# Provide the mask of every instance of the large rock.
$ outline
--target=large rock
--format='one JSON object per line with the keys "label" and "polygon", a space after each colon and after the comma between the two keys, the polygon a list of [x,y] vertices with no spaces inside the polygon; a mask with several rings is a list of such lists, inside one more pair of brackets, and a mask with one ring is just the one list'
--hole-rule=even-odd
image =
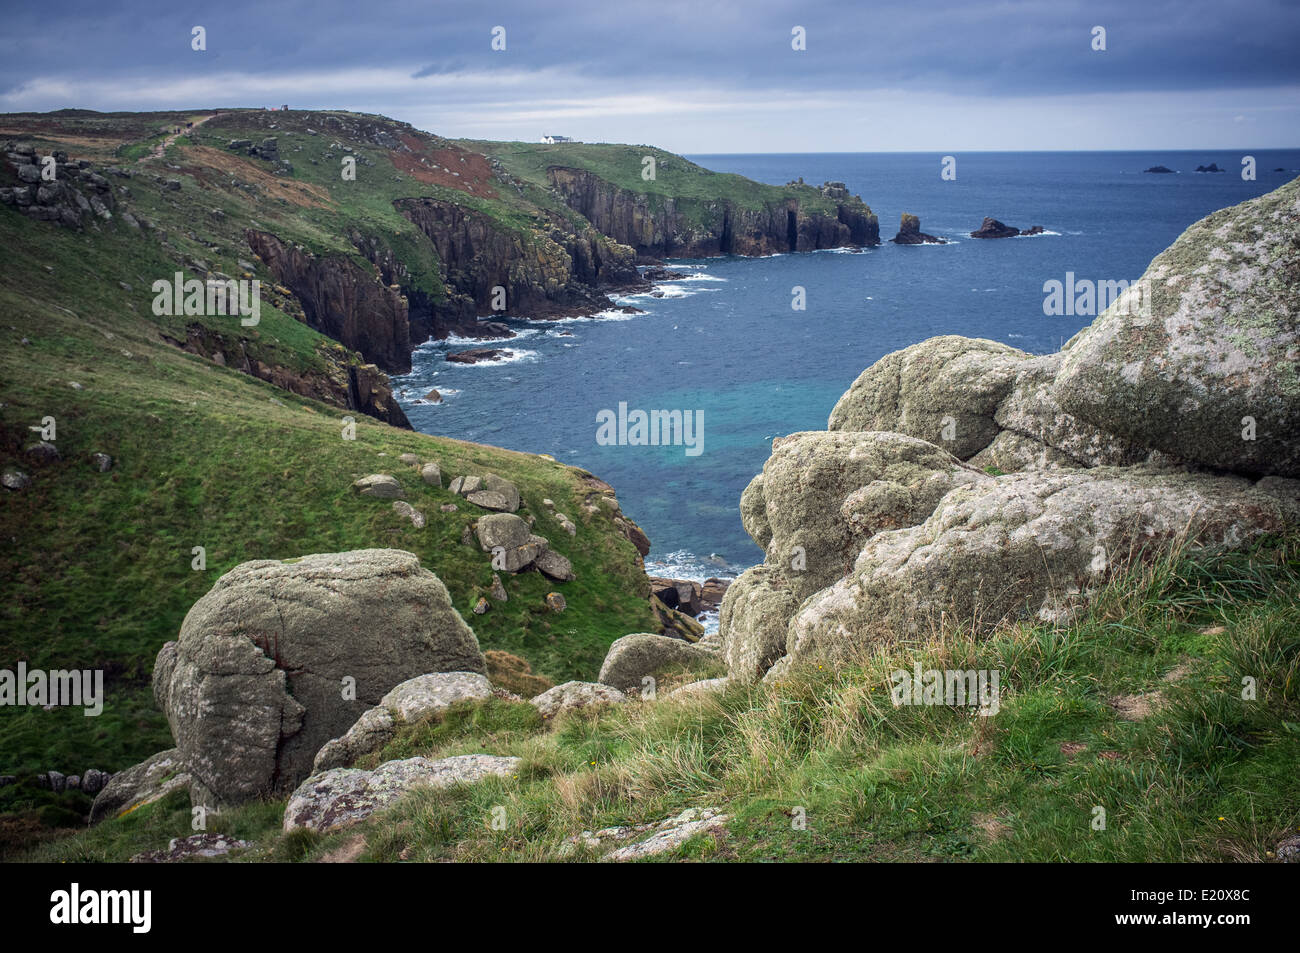
{"label": "large rock", "polygon": [[381,699],[379,705],[366,711],[342,736],[331,740],[321,747],[314,758],[312,770],[318,772],[339,767],[348,767],[361,757],[379,750],[393,738],[399,725],[416,721],[461,702],[486,700],[493,695],[492,685],[484,675],[472,672],[446,672],[421,675],[398,684]]}
{"label": "large rock", "polygon": [[386,474],[373,474],[356,480],[352,485],[353,491],[361,495],[383,499],[399,499],[405,494],[400,484],[393,476]]}
{"label": "large rock", "polygon": [[945,621],[987,632],[1006,619],[1064,620],[1085,605],[1113,568],[1134,558],[1151,559],[1181,545],[1197,548],[1237,547],[1262,534],[1280,531],[1300,521],[1300,481],[1271,478],[1256,485],[1244,478],[1144,467],[1021,473],[953,490],[922,525],[871,538],[846,577],[804,603],[790,623],[786,646],[790,658],[848,659],[871,642],[936,631]]}
{"label": "large rock", "polygon": [[478,754],[469,754],[434,760],[418,757],[384,763],[372,771],[342,768],[311,775],[293,793],[284,812],[283,831],[305,828],[325,833],[343,828],[364,820],[376,812],[392,805],[411,790],[421,787],[440,789],[464,783],[472,783],[488,777],[510,777],[516,775],[522,762],[520,758]]}
{"label": "large rock", "polygon": [[1144,448],[1065,413],[1053,397],[1053,385],[1063,360],[1063,354],[1057,353],[1027,359],[1021,363],[1010,391],[995,411],[994,420],[1002,430],[989,449],[1009,432],[1021,437],[1020,445],[1033,440],[1040,456],[1051,459],[1063,454],[1067,465],[1098,466],[1127,466],[1141,461],[1149,454]]}
{"label": "large rock", "polygon": [[556,686],[534,697],[531,701],[543,718],[551,718],[563,710],[586,707],[601,704],[619,704],[627,701],[627,697],[622,691],[607,684],[576,681],[570,681]]}
{"label": "large rock", "polygon": [[[1300,475],[1300,182],[1299,178],[1266,195],[1214,213],[1187,229],[1177,241],[1153,260],[1135,291],[1121,297],[1068,345],[1052,393],[1063,410],[1102,429],[1191,462],[1252,474]],[[1248,417],[1254,420],[1254,440],[1242,438],[1250,431]]]}
{"label": "large rock", "polygon": [[[517,572],[534,563],[549,547],[545,538],[533,534],[528,524],[520,517],[507,513],[493,513],[480,518],[475,525],[474,532],[483,550],[494,554],[494,567],[511,572]],[[500,553],[499,563],[495,559],[498,549]]]}
{"label": "large rock", "polygon": [[766,525],[771,531],[766,563],[779,569],[798,601],[825,587],[847,571],[865,539],[881,531],[916,525],[929,516],[938,500],[954,487],[988,477],[963,466],[947,452],[926,441],[897,433],[855,432],[805,432],[778,439],[764,468],[762,485]]}
{"label": "large rock", "polygon": [[112,775],[93,802],[90,813],[90,823],[95,824],[109,817],[117,817],[161,799],[174,791],[189,788],[191,778],[179,750],[172,748],[158,753],[141,763]]}
{"label": "large rock", "polygon": [[625,692],[642,687],[642,679],[670,666],[706,664],[716,659],[714,653],[681,640],[659,635],[639,633],[621,637],[612,644],[602,665],[598,678],[599,682]]}
{"label": "large rock", "polygon": [[290,561],[263,560],[241,564],[223,576],[188,612],[178,640],[162,648],[155,666],[153,689],[195,783],[192,793],[202,802],[231,803],[289,790],[307,776],[319,747],[346,731],[367,708],[377,705],[389,690],[408,679],[431,672],[483,672],[484,660],[473,632],[455,611],[444,584],[410,553],[393,550],[362,550],[335,554],[317,554]]}
{"label": "large rock", "polygon": [[827,429],[834,431],[894,431],[929,441],[965,460],[987,446],[1001,429],[994,418],[1001,401],[1010,393],[1027,353],[995,341],[950,335],[932,338],[885,356],[861,374],[832,410]]}
{"label": "large rock", "polygon": [[787,627],[801,603],[794,596],[786,580],[771,566],[763,565],[746,570],[727,590],[720,609],[719,630],[722,636],[722,655],[730,677],[739,683],[754,683],[779,659],[786,654]]}

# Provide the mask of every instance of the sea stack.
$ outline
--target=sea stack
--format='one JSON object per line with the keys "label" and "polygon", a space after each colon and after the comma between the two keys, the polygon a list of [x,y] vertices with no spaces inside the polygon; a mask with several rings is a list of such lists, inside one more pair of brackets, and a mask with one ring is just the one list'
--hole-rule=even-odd
{"label": "sea stack", "polygon": [[919,226],[919,217],[904,212],[901,217],[899,230],[897,234],[891,241],[896,244],[905,245],[932,244],[946,244],[947,240],[930,235],[921,232]]}

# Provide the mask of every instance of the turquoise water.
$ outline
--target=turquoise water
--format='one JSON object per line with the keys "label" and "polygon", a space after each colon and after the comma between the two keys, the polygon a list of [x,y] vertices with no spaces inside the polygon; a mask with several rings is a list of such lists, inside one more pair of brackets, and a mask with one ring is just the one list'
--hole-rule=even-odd
{"label": "turquoise water", "polygon": [[[519,352],[512,363],[464,366],[444,362],[446,351],[475,345],[467,341],[430,342],[415,352],[413,373],[395,380],[405,410],[418,430],[538,453],[589,469],[615,486],[625,512],[640,523],[653,542],[651,561],[665,571],[699,578],[761,562],[762,553],[742,530],[737,508],[739,494],[768,457],[773,436],[825,427],[830,409],[861,371],[885,354],[940,333],[992,338],[1034,353],[1050,352],[1092,320],[1090,316],[1045,316],[1043,283],[1051,279],[1132,280],[1191,223],[1215,210],[1272,190],[1300,171],[1300,151],[1257,151],[1257,181],[1241,180],[1241,153],[983,153],[957,156],[957,179],[942,181],[939,154],[692,155],[701,165],[777,184],[802,176],[807,182],[843,181],[877,211],[883,240],[894,236],[901,212],[920,215],[922,231],[955,241],[945,246],[882,246],[854,254],[841,251],[671,263],[694,277],[660,287],[665,296],[625,298],[646,314],[553,322],[510,322],[522,336],[502,345]],[[703,415],[703,451],[693,457],[681,446],[599,445],[596,415],[622,403],[630,410],[689,410]],[[1050,234],[999,241],[968,238],[986,214],[1021,228],[1042,224]],[[806,289],[806,311],[791,310],[793,286]],[[417,400],[433,386],[445,395],[441,405]],[[1213,161],[1227,174],[1194,174],[1190,170]],[[1142,174],[1156,163],[1183,171],[1176,175]]]}

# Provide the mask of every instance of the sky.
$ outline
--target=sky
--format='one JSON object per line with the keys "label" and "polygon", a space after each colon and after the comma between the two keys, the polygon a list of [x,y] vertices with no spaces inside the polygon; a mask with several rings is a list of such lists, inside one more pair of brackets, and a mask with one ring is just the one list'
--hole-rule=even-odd
{"label": "sky", "polygon": [[[1114,149],[1286,148],[1300,146],[1300,2],[1275,0],[1047,0],[1040,2],[936,0],[829,2],[669,0],[416,2],[375,0],[63,1],[50,4],[0,0],[0,112],[86,108],[107,111],[278,105],[381,113],[448,137],[536,140],[543,135],[649,144],[684,153]],[[193,28],[203,27],[206,49],[194,50]]]}

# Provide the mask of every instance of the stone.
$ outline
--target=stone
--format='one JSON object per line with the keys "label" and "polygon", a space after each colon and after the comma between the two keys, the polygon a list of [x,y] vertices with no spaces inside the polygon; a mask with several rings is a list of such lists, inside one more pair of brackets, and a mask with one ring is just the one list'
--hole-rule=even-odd
{"label": "stone", "polygon": [[719,631],[722,636],[722,654],[729,676],[739,683],[746,684],[755,682],[779,659],[786,654],[787,628],[799,605],[783,575],[773,566],[761,565],[747,570],[729,587],[721,604],[719,619]]}
{"label": "stone", "polygon": [[393,504],[394,511],[401,517],[409,520],[416,529],[421,529],[425,527],[426,523],[426,517],[407,502],[400,500],[396,500]]}
{"label": "stone", "polygon": [[1052,392],[1061,409],[1106,431],[1189,462],[1252,475],[1300,476],[1300,274],[1295,251],[1300,237],[1300,182],[1299,178],[1263,196],[1214,213],[1188,228],[1171,246],[1155,258],[1140,280],[1067,345]]}
{"label": "stone", "polygon": [[574,580],[576,576],[573,571],[571,562],[564,556],[548,548],[539,554],[533,562],[534,567],[547,577],[556,581],[566,582]]}
{"label": "stone", "polygon": [[600,704],[621,704],[628,700],[624,692],[609,685],[597,683],[577,681],[570,681],[551,688],[530,700],[544,718],[550,718],[567,709],[582,708]]}
{"label": "stone", "polygon": [[641,841],[619,848],[604,856],[602,860],[610,862],[621,862],[634,861],[675,851],[693,837],[704,834],[712,834],[717,837],[725,836],[725,826],[730,817],[714,809],[701,809],[691,808],[656,825],[650,835]]}
{"label": "stone", "polygon": [[431,673],[415,677],[396,686],[381,699],[380,705],[393,713],[395,717],[403,721],[412,722],[457,703],[470,700],[482,701],[492,696],[492,687],[488,679],[480,672],[465,671]]}
{"label": "stone", "polygon": [[46,466],[58,462],[61,458],[60,452],[53,443],[46,441],[39,441],[24,448],[24,453],[26,457],[38,466]]}
{"label": "stone", "polygon": [[480,518],[475,525],[474,532],[482,549],[493,554],[493,568],[516,572],[532,564],[548,548],[545,538],[533,535],[527,523],[515,514],[495,513]]}
{"label": "stone", "polygon": [[508,601],[508,594],[500,577],[497,573],[493,573],[490,594],[494,600],[503,602]]}
{"label": "stone", "polygon": [[521,759],[483,754],[468,754],[435,760],[419,757],[384,763],[372,771],[338,768],[310,776],[293,792],[286,808],[282,825],[285,833],[302,827],[326,834],[344,828],[366,819],[376,812],[392,806],[414,788],[440,789],[479,781],[489,777],[507,778],[516,776],[522,764]]}
{"label": "stone", "polygon": [[423,465],[420,470],[421,477],[425,484],[441,488],[441,472],[438,464],[434,462],[428,462]]}
{"label": "stone", "polygon": [[98,793],[103,790],[111,776],[98,769],[92,768],[86,770],[82,776],[81,790],[85,793],[93,795]]}
{"label": "stone", "polygon": [[724,677],[700,680],[683,685],[667,693],[664,697],[681,699],[688,698],[705,697],[724,692],[730,683],[730,678]]}
{"label": "stone", "polygon": [[499,494],[505,499],[508,511],[514,512],[519,509],[521,502],[520,492],[515,484],[495,474],[490,473],[485,475],[484,480],[485,488],[489,491]]}
{"label": "stone", "polygon": [[893,431],[926,440],[965,460],[986,447],[1001,429],[994,418],[1000,404],[1009,395],[1028,353],[994,341],[949,335],[929,339],[885,356],[861,374],[832,410],[827,427],[832,431]]}
{"label": "stone", "polygon": [[625,692],[642,687],[644,677],[653,675],[671,666],[706,664],[714,659],[714,654],[682,640],[654,634],[639,633],[620,637],[609,648],[597,680]]}
{"label": "stone", "polygon": [[178,749],[173,748],[158,753],[141,763],[113,774],[99,792],[91,807],[90,821],[92,825],[110,817],[118,817],[159,800],[178,790],[187,789],[191,783],[191,777]]}
{"label": "stone", "polygon": [[185,838],[173,838],[166,849],[139,853],[130,858],[130,863],[165,863],[182,861],[197,857],[204,858],[224,856],[234,851],[247,849],[254,845],[250,842],[232,838],[222,834],[210,833],[198,833]]}
{"label": "stone", "polygon": [[110,455],[100,452],[95,452],[90,455],[90,460],[92,464],[99,473],[107,472],[113,467],[113,459]]}
{"label": "stone", "polygon": [[13,467],[6,467],[0,477],[0,482],[6,489],[13,490],[21,490],[31,485],[31,479],[26,473]]}
{"label": "stone", "polygon": [[467,501],[485,509],[496,511],[509,511],[511,508],[508,501],[502,494],[489,490],[479,490],[466,495]]}
{"label": "stone", "polygon": [[789,624],[786,653],[794,660],[813,657],[836,661],[852,657],[875,642],[928,633],[951,623],[985,634],[1004,620],[1068,621],[1085,608],[1093,593],[1129,558],[1153,559],[1180,545],[1195,550],[1239,547],[1264,534],[1277,532],[1300,521],[1300,481],[1280,479],[1255,485],[1245,478],[1184,472],[1147,466],[1071,471],[1029,471],[959,488],[944,498],[924,524],[869,539],[847,576],[804,602]]}
{"label": "stone", "polygon": [[567,603],[563,595],[557,592],[549,592],[545,598],[545,603],[548,609],[554,612],[563,612],[567,607]]}
{"label": "stone", "polygon": [[442,672],[421,675],[397,685],[382,698],[377,706],[368,710],[340,737],[333,739],[320,749],[313,762],[313,773],[333,768],[350,766],[361,757],[379,750],[394,736],[398,725],[415,722],[461,702],[486,700],[492,696],[492,685],[486,677],[476,672]]}
{"label": "stone", "polygon": [[416,454],[410,453],[403,453],[398,456],[398,461],[409,466],[414,466],[418,467],[420,464],[420,459]]}
{"label": "stone", "polygon": [[482,615],[489,611],[492,606],[486,597],[479,597],[472,610],[475,615]]}
{"label": "stone", "polygon": [[383,499],[399,499],[404,496],[404,492],[399,482],[392,475],[382,474],[374,474],[359,479],[352,484],[353,490],[360,495]]}
{"label": "stone", "polygon": [[[418,675],[440,672],[483,672],[484,660],[473,632],[454,609],[444,584],[409,552],[377,549],[307,556],[291,561],[261,560],[240,564],[223,576],[187,613],[178,641],[164,645],[155,664],[154,691],[201,797],[223,805],[290,790],[307,775],[319,748],[346,731],[368,707],[376,705],[394,686]],[[343,698],[344,684],[354,689],[355,698]]]}

